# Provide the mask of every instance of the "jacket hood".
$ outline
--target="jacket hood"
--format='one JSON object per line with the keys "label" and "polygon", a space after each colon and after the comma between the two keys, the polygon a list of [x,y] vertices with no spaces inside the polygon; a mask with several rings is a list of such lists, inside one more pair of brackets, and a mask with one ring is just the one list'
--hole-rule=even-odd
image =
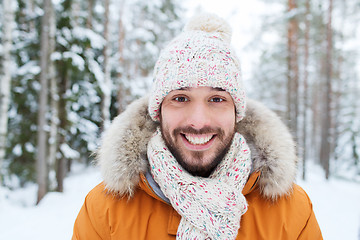
{"label": "jacket hood", "polygon": [[[107,190],[115,194],[132,196],[140,181],[140,174],[146,174],[148,169],[147,150],[147,144],[159,123],[153,121],[148,113],[148,97],[144,97],[135,101],[121,114],[114,119],[110,126],[103,134],[101,144],[97,152],[97,162],[100,168],[104,181]],[[286,194],[290,193],[296,176],[296,170],[297,160],[295,143],[290,133],[287,128],[276,114],[257,101],[247,99],[247,103],[246,116],[236,126],[237,131],[244,136],[251,150],[253,172],[261,171],[261,175],[258,184],[262,195],[267,198],[274,199]]]}

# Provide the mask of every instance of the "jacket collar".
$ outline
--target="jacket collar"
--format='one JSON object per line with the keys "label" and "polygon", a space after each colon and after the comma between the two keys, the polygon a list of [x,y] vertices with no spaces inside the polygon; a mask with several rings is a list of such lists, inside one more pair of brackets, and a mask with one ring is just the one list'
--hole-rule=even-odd
{"label": "jacket collar", "polygon": [[[144,176],[144,174],[140,174],[140,178],[139,187],[143,190],[149,195],[153,197],[158,200],[165,202],[163,203],[171,204],[170,201],[164,194],[161,190],[160,187],[155,181],[149,172],[148,170]],[[253,191],[256,187],[261,174],[260,172],[253,172],[249,177],[247,182],[244,187],[241,193],[245,196]]]}
{"label": "jacket collar", "polygon": [[[141,181],[141,175],[146,175],[148,167],[147,154],[147,144],[158,124],[151,119],[147,112],[148,100],[146,96],[129,105],[127,109],[121,114],[115,118],[109,128],[103,134],[101,145],[97,152],[97,160],[101,170],[106,188],[111,192],[115,194],[132,196],[135,190]],[[253,165],[253,172],[261,172],[261,176],[258,179],[257,183],[263,196],[274,200],[277,198],[290,192],[296,176],[296,168],[297,160],[295,144],[287,128],[276,114],[258,102],[248,99],[246,114],[245,118],[237,124],[236,128],[245,138],[251,150]]]}

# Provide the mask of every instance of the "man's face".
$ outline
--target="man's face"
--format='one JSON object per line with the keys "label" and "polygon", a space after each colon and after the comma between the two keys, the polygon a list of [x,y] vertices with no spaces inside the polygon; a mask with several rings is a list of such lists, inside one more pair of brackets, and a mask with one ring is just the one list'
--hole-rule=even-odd
{"label": "man's face", "polygon": [[199,87],[197,88],[186,88],[170,92],[164,99],[161,106],[161,131],[166,144],[181,166],[191,174],[197,176],[208,177],[211,173],[221,161],[227,152],[231,144],[235,131],[235,108],[233,100],[230,94],[224,90],[208,87]]}

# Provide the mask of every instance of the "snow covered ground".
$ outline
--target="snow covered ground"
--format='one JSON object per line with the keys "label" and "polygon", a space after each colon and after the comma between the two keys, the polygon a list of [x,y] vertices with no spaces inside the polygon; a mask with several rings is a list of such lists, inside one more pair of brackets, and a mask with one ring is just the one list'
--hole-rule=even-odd
{"label": "snow covered ground", "polygon": [[351,182],[346,180],[331,178],[328,181],[324,180],[324,174],[319,166],[310,165],[308,169],[308,176],[306,181],[299,180],[298,184],[304,188],[312,201],[314,210],[325,240],[338,240],[342,239],[351,240],[360,240],[360,183]]}
{"label": "snow covered ground", "polygon": [[[11,191],[0,187],[0,240],[21,240],[25,239],[48,240],[58,240],[71,239],[73,224],[79,210],[88,191],[98,184],[101,180],[99,172],[94,168],[81,168],[78,166],[76,170],[65,179],[65,193],[49,193],[38,206],[34,206],[36,199],[36,187],[33,185],[19,190]],[[329,240],[337,240],[341,239],[352,240],[360,240],[360,184],[337,179],[323,180],[323,173],[317,166],[311,166],[311,170],[308,175],[308,179],[306,182],[299,180],[298,182],[307,192],[312,200],[317,218],[323,233],[324,239]]]}
{"label": "snow covered ground", "polygon": [[69,175],[65,180],[64,184],[65,192],[61,193],[54,192],[47,194],[38,206],[34,206],[36,201],[37,188],[33,185],[26,187],[28,188],[18,190],[11,192],[0,187],[0,240],[20,240],[24,239],[39,240],[58,240],[71,239],[74,221],[87,193],[101,181],[100,173],[94,168],[81,169],[78,165],[76,171]]}

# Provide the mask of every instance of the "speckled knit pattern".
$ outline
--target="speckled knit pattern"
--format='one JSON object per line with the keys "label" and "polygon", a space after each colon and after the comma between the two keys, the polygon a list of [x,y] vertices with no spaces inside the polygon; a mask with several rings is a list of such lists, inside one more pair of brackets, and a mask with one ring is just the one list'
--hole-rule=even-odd
{"label": "speckled knit pattern", "polygon": [[231,33],[231,28],[224,20],[214,15],[205,15],[194,19],[189,22],[190,27],[169,43],[167,47],[162,51],[156,64],[154,70],[154,81],[149,100],[149,113],[153,120],[159,121],[159,109],[163,100],[168,93],[174,90],[189,87],[199,87],[204,86],[216,88],[220,88],[230,93],[234,101],[236,112],[236,120],[239,121],[244,117],[245,111],[245,92],[241,80],[240,67],[238,59],[235,52],[230,45]]}
{"label": "speckled knit pattern", "polygon": [[247,210],[247,203],[245,198],[242,194],[242,190],[250,173],[251,166],[250,151],[242,135],[236,133],[229,151],[222,161],[209,178],[195,177],[186,172],[178,163],[166,146],[163,140],[160,130],[158,129],[149,142],[148,147],[148,155],[151,173],[165,195],[170,201],[174,208],[182,217],[177,233],[177,239],[226,239],[228,240],[236,238],[240,224],[241,217]]}

